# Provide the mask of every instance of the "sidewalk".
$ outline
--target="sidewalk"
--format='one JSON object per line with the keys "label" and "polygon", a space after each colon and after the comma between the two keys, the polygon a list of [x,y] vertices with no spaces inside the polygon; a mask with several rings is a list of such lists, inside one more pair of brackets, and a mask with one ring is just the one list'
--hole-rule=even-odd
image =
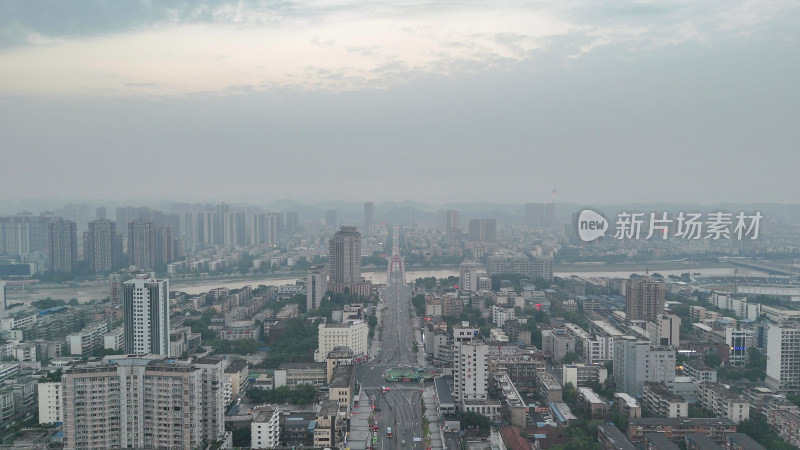
{"label": "sidewalk", "polygon": [[431,434],[431,448],[436,450],[445,448],[441,432],[441,426],[439,423],[439,417],[438,417],[434,391],[433,387],[426,387],[423,393],[423,398],[426,410],[425,415],[429,422],[429,430]]}

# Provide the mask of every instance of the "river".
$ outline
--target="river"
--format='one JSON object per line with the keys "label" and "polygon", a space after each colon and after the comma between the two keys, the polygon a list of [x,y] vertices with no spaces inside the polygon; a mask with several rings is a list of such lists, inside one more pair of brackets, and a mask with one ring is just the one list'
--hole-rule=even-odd
{"label": "river", "polygon": [[[64,286],[50,288],[34,287],[23,290],[10,288],[7,292],[7,303],[26,303],[48,297],[67,300],[75,297],[81,302],[108,297],[108,286],[102,282],[90,285],[74,287]],[[182,291],[192,295],[203,293],[217,287],[240,288],[247,285],[254,286],[262,285],[273,286],[295,283],[300,277],[292,276],[288,277],[254,277],[247,279],[236,278],[228,280],[222,279],[170,279],[170,290]],[[628,277],[634,273],[643,275],[645,270],[626,270],[572,271],[564,271],[554,272],[555,276],[566,278],[576,275],[584,278],[599,277]],[[710,267],[708,268],[692,268],[693,275],[699,273],[705,276],[715,276],[734,275],[735,271],[740,276],[764,276],[763,272],[751,269],[724,267]],[[406,281],[428,277],[445,278],[451,276],[460,276],[457,268],[452,269],[410,270],[406,272]],[[386,271],[376,271],[363,273],[364,277],[376,284],[386,284]],[[650,272],[657,272],[665,276],[684,273],[689,269],[673,270],[656,270]]]}

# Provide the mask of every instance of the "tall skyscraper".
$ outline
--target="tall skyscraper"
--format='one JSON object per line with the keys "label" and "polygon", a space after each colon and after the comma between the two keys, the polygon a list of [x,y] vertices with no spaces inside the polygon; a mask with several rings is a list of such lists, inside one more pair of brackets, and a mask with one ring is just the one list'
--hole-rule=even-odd
{"label": "tall skyscraper", "polygon": [[286,215],[286,222],[287,234],[292,236],[298,233],[300,228],[299,225],[299,217],[298,213],[294,212],[288,212]]}
{"label": "tall skyscraper", "polygon": [[257,214],[251,217],[250,242],[253,245],[267,245],[272,246],[277,244],[278,238],[278,220],[279,216],[275,213],[270,213],[266,214]]}
{"label": "tall skyscraper", "polygon": [[374,223],[373,225],[374,217],[374,202],[364,202],[364,221],[363,230],[368,236],[372,236],[374,233]]}
{"label": "tall skyscraper", "polygon": [[458,212],[455,210],[448,210],[446,213],[446,234],[449,247],[460,247],[462,239],[462,231],[459,227],[459,221]]}
{"label": "tall skyscraper", "polygon": [[329,266],[330,276],[329,289],[339,293],[352,293],[366,296],[370,296],[371,284],[361,278],[361,235],[354,226],[342,226],[329,243]]}
{"label": "tall skyscraper", "polygon": [[88,230],[85,234],[84,242],[85,252],[85,256],[88,261],[90,270],[96,273],[107,273],[118,268],[121,262],[121,238],[116,232],[116,223],[106,219],[98,219],[88,224]]}
{"label": "tall skyscraper", "polygon": [[325,225],[327,226],[331,226],[335,227],[337,224],[337,211],[335,210],[328,210],[326,211],[325,212]]}
{"label": "tall skyscraper", "polygon": [[328,271],[327,266],[311,266],[308,271],[306,279],[307,307],[307,311],[311,311],[319,307],[328,289]]}
{"label": "tall skyscraper", "polygon": [[143,220],[129,221],[127,227],[128,231],[127,250],[129,264],[141,270],[145,270],[152,269],[154,264],[151,258],[152,242],[151,244],[153,226],[152,222]]}
{"label": "tall skyscraper", "polygon": [[474,242],[492,242],[496,241],[496,219],[470,219],[468,227],[468,240]]}
{"label": "tall skyscraper", "polygon": [[525,205],[525,217],[526,225],[530,227],[542,227],[544,220],[544,204],[538,203],[529,203]]}
{"label": "tall skyscraper", "polygon": [[150,259],[154,267],[157,265],[165,265],[171,262],[175,259],[175,243],[173,237],[173,231],[171,226],[155,226],[151,228],[151,237],[150,242],[151,246],[150,253]]}
{"label": "tall skyscraper", "polygon": [[361,277],[361,234],[357,231],[356,227],[350,226],[342,226],[340,231],[336,232],[334,236],[329,243],[329,253],[330,273],[331,283],[338,285],[351,285],[359,282]]}
{"label": "tall skyscraper", "polygon": [[544,218],[544,227],[552,228],[555,224],[555,201],[552,202],[545,205]]}
{"label": "tall skyscraper", "polygon": [[459,226],[459,220],[458,211],[454,210],[448,210],[446,213],[446,227],[448,230],[458,228]]}
{"label": "tall skyscraper", "polygon": [[47,229],[49,269],[55,272],[73,272],[77,261],[77,226],[75,222],[64,220],[59,218],[47,224]]}
{"label": "tall skyscraper", "polygon": [[665,293],[665,286],[663,282],[646,276],[635,279],[629,279],[627,283],[626,294],[626,321],[646,321],[655,322],[658,316],[664,313]]}
{"label": "tall skyscraper", "polygon": [[154,274],[138,274],[134,279],[124,282],[122,288],[122,301],[125,337],[125,350],[127,354],[156,354],[170,356],[169,280],[156,280]]}

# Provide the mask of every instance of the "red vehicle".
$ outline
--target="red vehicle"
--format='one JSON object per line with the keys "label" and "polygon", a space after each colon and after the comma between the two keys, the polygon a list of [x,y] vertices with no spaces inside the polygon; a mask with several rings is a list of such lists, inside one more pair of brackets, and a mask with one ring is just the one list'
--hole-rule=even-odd
{"label": "red vehicle", "polygon": [[373,427],[373,431],[377,432],[379,428],[378,422],[376,421],[375,420]]}

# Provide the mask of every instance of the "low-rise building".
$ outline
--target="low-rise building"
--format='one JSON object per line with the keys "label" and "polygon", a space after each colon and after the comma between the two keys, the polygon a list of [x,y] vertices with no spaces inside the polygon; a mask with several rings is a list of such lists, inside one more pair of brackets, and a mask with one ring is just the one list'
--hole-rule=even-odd
{"label": "low-rise building", "polygon": [[700,383],[705,382],[717,383],[717,371],[700,360],[691,360],[685,362],[683,366],[683,372],[693,380]]}
{"label": "low-rise building", "polygon": [[562,387],[551,374],[544,372],[537,374],[537,391],[540,398],[545,402],[562,402]]}
{"label": "low-rise building", "polygon": [[620,431],[612,424],[598,425],[598,440],[602,450],[634,450],[636,449],[621,431]]}
{"label": "low-rise building", "polygon": [[600,418],[604,417],[607,411],[608,404],[604,401],[591,389],[587,387],[580,387],[576,390],[578,391],[577,401],[579,406],[585,411],[591,419]]}
{"label": "low-rise building", "polygon": [[226,340],[237,340],[248,339],[259,340],[261,328],[251,320],[245,320],[243,321],[233,321],[226,325],[224,329],[222,329],[217,332],[218,338]]}
{"label": "low-rise building", "polygon": [[571,383],[575,387],[584,387],[595,382],[601,384],[605,382],[607,378],[607,371],[606,367],[598,364],[585,364],[580,363],[576,364],[564,364],[562,367],[562,387],[567,383]]}
{"label": "low-rise building", "polygon": [[736,423],[749,419],[749,415],[750,403],[741,396],[719,384],[706,382],[700,384],[699,398],[699,402],[702,407],[718,416],[730,419]]}
{"label": "low-rise building", "polygon": [[764,413],[766,420],[772,430],[777,434],[785,441],[789,444],[796,447],[800,447],[800,414],[796,412],[783,410],[765,410]]}
{"label": "low-rise building", "polygon": [[704,434],[715,442],[724,443],[727,433],[736,432],[736,424],[729,419],[723,418],[630,418],[627,433],[630,441],[634,443],[643,442],[648,433],[661,433],[667,438],[675,442],[683,440],[687,434],[696,433]]}
{"label": "low-rise building", "polygon": [[634,397],[624,392],[618,392],[614,394],[614,399],[615,411],[619,413],[624,414],[631,418],[642,417],[641,405]]}
{"label": "low-rise building", "polygon": [[292,389],[296,388],[299,384],[308,384],[317,387],[327,384],[326,371],[326,363],[300,362],[298,363],[281,363],[274,373],[275,381],[275,388],[286,386]]}
{"label": "low-rise building", "polygon": [[527,415],[528,409],[526,403],[508,376],[504,374],[495,377],[495,382],[502,395],[501,414],[506,422],[515,427],[525,428],[527,424]]}
{"label": "low-rise building", "polygon": [[688,417],[688,402],[683,398],[672,393],[665,385],[659,383],[645,382],[643,390],[643,406],[648,410],[654,414],[669,418]]}

